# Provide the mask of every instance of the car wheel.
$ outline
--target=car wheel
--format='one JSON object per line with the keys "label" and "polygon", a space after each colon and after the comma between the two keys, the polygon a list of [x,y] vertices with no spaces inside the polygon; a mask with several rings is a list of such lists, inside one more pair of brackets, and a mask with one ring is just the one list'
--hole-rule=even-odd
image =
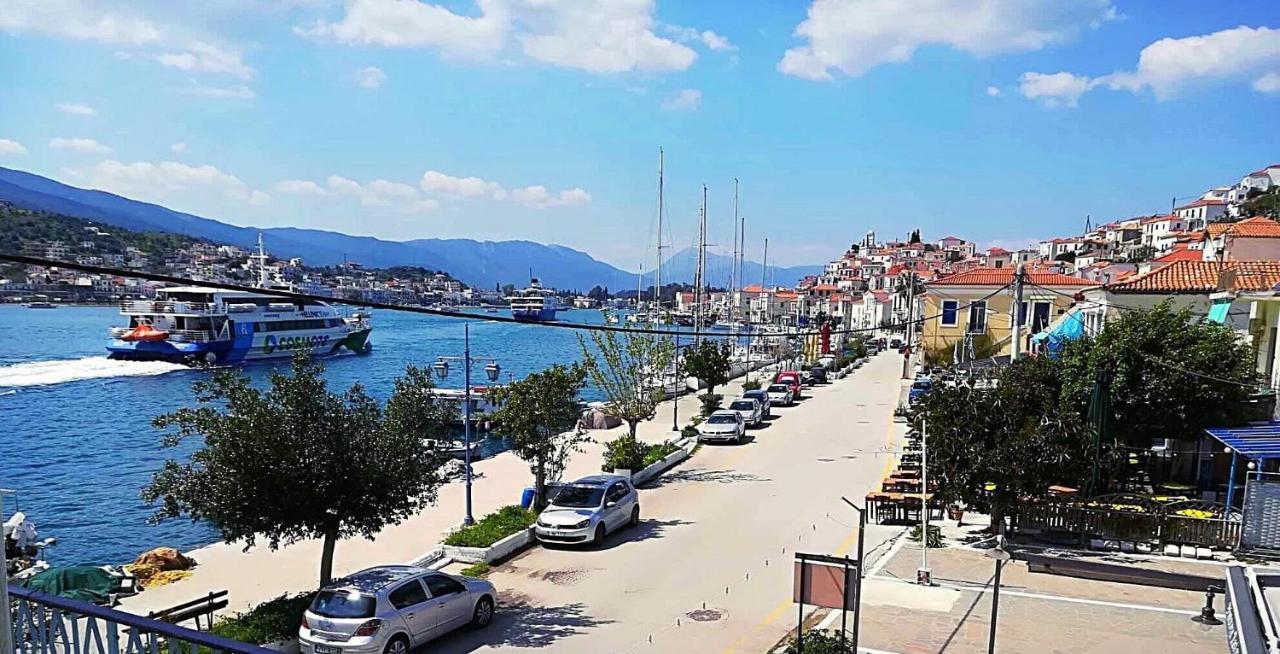
{"label": "car wheel", "polygon": [[633,507],[629,523],[629,526],[634,527],[639,525],[640,519],[640,507],[637,505]]}
{"label": "car wheel", "polygon": [[604,524],[602,523],[597,525],[592,542],[593,547],[598,549],[603,547],[606,535],[606,530]]}
{"label": "car wheel", "polygon": [[494,613],[494,603],[491,597],[484,596],[477,603],[473,613],[472,627],[477,629],[487,627],[492,620]]}
{"label": "car wheel", "polygon": [[401,634],[393,636],[384,648],[383,654],[408,654],[409,648],[409,641],[404,635]]}

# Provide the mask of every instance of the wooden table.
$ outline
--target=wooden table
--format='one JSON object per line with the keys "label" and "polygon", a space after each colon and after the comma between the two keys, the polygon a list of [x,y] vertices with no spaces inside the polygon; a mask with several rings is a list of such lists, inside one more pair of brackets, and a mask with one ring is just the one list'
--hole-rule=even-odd
{"label": "wooden table", "polygon": [[[908,523],[920,521],[921,494],[917,493],[889,492],[869,492],[865,497],[866,507],[876,523],[895,522],[903,522]],[[928,504],[931,518],[936,514],[940,520],[942,516],[942,507],[934,501],[935,493],[926,493],[925,498]]]}

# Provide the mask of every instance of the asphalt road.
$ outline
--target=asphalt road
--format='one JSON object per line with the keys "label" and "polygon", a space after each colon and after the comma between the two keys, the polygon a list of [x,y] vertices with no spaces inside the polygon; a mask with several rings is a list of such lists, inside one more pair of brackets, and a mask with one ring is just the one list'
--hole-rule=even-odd
{"label": "asphalt road", "polygon": [[[426,646],[431,652],[516,651],[544,648],[557,652],[764,652],[797,623],[797,606],[790,601],[794,552],[856,554],[857,515],[839,499],[842,494],[859,503],[887,471],[890,457],[884,451],[895,437],[892,416],[900,391],[901,358],[881,353],[848,378],[807,391],[807,399],[793,407],[778,409],[768,426],[750,431],[751,439],[740,445],[706,445],[687,461],[641,491],[642,525],[610,535],[603,550],[535,547],[499,567],[489,577],[500,593],[500,611],[486,630],[456,633]],[[866,546],[871,551],[892,531],[871,527]]]}

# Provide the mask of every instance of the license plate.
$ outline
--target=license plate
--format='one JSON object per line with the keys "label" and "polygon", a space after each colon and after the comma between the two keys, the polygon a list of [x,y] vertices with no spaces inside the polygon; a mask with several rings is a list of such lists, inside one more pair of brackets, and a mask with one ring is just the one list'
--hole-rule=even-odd
{"label": "license plate", "polygon": [[315,645],[314,650],[315,654],[341,654],[341,649],[337,647],[328,646],[320,645]]}

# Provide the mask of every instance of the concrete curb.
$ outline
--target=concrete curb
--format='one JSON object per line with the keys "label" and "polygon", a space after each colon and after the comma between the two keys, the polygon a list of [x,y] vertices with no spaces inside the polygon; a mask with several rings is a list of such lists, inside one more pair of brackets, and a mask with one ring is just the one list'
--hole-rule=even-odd
{"label": "concrete curb", "polygon": [[535,541],[532,527],[503,538],[487,548],[464,547],[443,545],[441,549],[444,556],[461,563],[475,563],[482,561],[493,563],[508,557],[523,549]]}
{"label": "concrete curb", "polygon": [[657,477],[671,467],[689,457],[692,449],[688,445],[688,439],[682,439],[676,443],[680,448],[666,457],[635,473],[631,477],[632,485],[640,486]]}

